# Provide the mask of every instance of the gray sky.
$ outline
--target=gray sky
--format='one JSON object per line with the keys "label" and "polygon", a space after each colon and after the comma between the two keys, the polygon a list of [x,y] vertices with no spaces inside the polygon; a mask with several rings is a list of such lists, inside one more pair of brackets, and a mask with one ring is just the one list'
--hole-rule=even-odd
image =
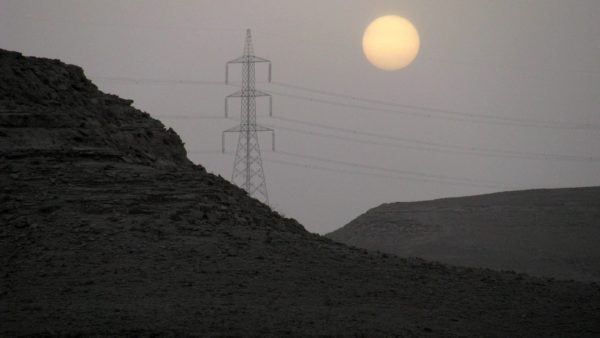
{"label": "gray sky", "polygon": [[[24,54],[54,58],[80,65],[102,90],[135,100],[135,106],[159,118],[183,137],[190,159],[229,179],[231,175],[236,139],[232,134],[227,140],[229,154],[219,155],[222,130],[235,126],[237,121],[205,117],[223,116],[223,99],[237,88],[213,82],[224,82],[224,62],[241,56],[246,27],[253,29],[256,54],[273,61],[273,84],[264,84],[266,77],[259,72],[257,87],[274,93],[274,119],[259,113],[259,123],[276,128],[278,153],[271,153],[267,136],[262,143],[270,200],[276,210],[303,223],[309,231],[323,233],[336,229],[368,209],[385,202],[408,201],[518,189],[600,185],[600,0],[408,0],[404,1],[292,0],[235,1],[67,0],[0,0],[0,48],[20,51]],[[398,72],[384,72],[370,65],[361,52],[362,32],[373,19],[386,14],[404,15],[420,30],[421,52],[412,66]],[[142,79],[137,83],[114,78]]]}

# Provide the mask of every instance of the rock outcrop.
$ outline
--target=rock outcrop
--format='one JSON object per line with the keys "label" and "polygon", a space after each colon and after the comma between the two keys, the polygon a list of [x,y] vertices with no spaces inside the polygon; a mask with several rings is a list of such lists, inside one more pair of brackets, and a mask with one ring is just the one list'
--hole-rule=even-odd
{"label": "rock outcrop", "polygon": [[50,61],[38,58],[25,58],[16,53],[4,52],[1,54],[0,71],[2,77],[0,81],[3,132],[2,151],[10,151],[12,156],[20,155],[27,157],[31,151],[50,154],[61,153],[102,154],[106,156],[119,156],[126,162],[169,166],[190,165],[180,138],[172,129],[167,130],[159,121],[149,118],[149,115],[133,108],[131,100],[125,100],[115,96],[102,93],[85,77],[82,69],[76,66],[63,64],[57,60]]}
{"label": "rock outcrop", "polygon": [[600,187],[583,188],[519,191],[421,202],[384,204],[365,213],[342,228],[330,233],[327,237],[353,246],[396,254],[400,256],[413,256],[450,264],[499,270],[511,270],[538,276],[600,282]]}
{"label": "rock outcrop", "polygon": [[305,231],[296,221],[282,217],[235,186],[187,160],[180,137],[124,100],[98,91],[75,66],[0,50],[0,336],[324,336],[562,336],[597,336],[600,332],[600,288],[594,284],[550,281],[517,274],[447,266],[351,248]]}

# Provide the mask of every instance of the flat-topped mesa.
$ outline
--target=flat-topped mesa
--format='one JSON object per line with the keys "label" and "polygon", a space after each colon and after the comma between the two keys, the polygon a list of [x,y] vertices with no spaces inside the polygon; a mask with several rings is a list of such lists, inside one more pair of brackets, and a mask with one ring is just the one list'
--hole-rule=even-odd
{"label": "flat-topped mesa", "polygon": [[191,166],[181,139],[172,129],[168,129],[159,121],[152,118],[147,114],[132,107],[133,101],[122,99],[114,95],[103,93],[85,76],[82,68],[72,65],[67,65],[57,60],[22,56],[21,54],[0,49],[0,153],[10,156],[17,156],[34,153],[60,153],[75,156],[82,155],[114,156],[128,162],[162,166]]}

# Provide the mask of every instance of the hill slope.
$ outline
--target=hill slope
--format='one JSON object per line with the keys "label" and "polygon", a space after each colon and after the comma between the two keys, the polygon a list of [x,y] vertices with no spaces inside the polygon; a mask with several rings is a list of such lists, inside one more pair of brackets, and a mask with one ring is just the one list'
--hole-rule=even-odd
{"label": "hill slope", "polygon": [[157,121],[130,106],[132,102],[99,92],[79,68],[46,59],[31,58],[0,50],[0,300],[0,335],[189,336],[225,335],[264,336],[355,335],[370,336],[569,336],[586,337],[600,334],[600,288],[594,284],[550,281],[509,273],[457,268],[416,260],[408,260],[354,249],[310,233],[293,220],[283,218],[221,178],[188,161],[180,138]]}
{"label": "hill slope", "polygon": [[340,229],[326,236],[340,242],[363,248],[379,250],[404,256],[414,256],[456,265],[490,268],[498,270],[513,270],[534,275],[567,279],[590,280],[600,281],[600,187],[583,188],[519,191],[469,197],[445,199],[423,202],[386,204],[370,210]]}

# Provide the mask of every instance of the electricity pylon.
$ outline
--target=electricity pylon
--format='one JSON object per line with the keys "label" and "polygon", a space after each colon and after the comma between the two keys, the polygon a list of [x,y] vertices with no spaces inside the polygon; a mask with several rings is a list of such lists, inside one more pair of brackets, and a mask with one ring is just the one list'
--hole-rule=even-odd
{"label": "electricity pylon", "polygon": [[258,134],[260,132],[271,132],[273,151],[275,150],[275,137],[274,130],[256,124],[256,97],[269,97],[269,115],[272,116],[272,96],[255,88],[255,67],[257,63],[268,63],[268,80],[271,81],[271,61],[254,55],[251,32],[248,28],[246,37],[243,56],[231,61],[226,64],[226,83],[229,83],[229,66],[233,64],[242,64],[242,85],[241,90],[226,97],[225,102],[225,117],[229,116],[229,99],[234,98],[241,98],[241,118],[240,125],[224,131],[222,135],[222,151],[225,152],[225,133],[240,133],[236,152],[232,177],[232,182],[242,188],[251,196],[267,204],[269,203],[264,171],[261,156]]}

